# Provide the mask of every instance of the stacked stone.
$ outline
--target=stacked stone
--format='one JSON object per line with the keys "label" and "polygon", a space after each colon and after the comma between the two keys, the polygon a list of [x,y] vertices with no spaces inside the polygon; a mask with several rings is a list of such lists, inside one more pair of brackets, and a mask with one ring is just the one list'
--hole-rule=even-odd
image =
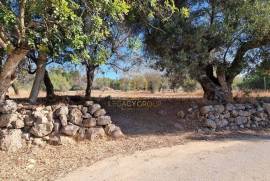
{"label": "stacked stone", "polygon": [[17,112],[17,105],[14,101],[8,100],[0,104],[0,139],[0,147],[2,150],[9,151],[15,151],[23,146],[22,137],[21,139],[22,132],[21,128],[25,127],[24,126],[24,120],[23,122],[24,117]]}
{"label": "stacked stone", "polygon": [[204,124],[204,127],[214,130],[235,130],[248,128],[247,129],[265,128],[270,126],[270,104],[264,103],[262,104],[237,104],[215,105],[210,105],[201,107],[200,110],[201,119]]}
{"label": "stacked stone", "polygon": [[0,105],[0,149],[8,151],[15,151],[23,147],[23,143],[43,146],[47,143],[54,144],[62,144],[62,140],[66,140],[66,136],[80,140],[87,139],[93,140],[104,137],[107,135],[116,138],[124,137],[120,128],[112,124],[111,117],[107,115],[105,110],[98,104],[96,104],[92,101],[88,101],[83,105],[75,105],[69,106],[63,105],[59,105],[26,109],[17,110],[18,106],[14,101],[8,100]]}
{"label": "stacked stone", "polygon": [[96,104],[92,101],[87,101],[83,107],[82,105],[76,106],[63,106],[59,108],[55,111],[55,119],[57,125],[55,131],[58,133],[62,133],[66,135],[75,137],[80,140],[87,139],[94,140],[95,138],[104,137],[106,134],[114,138],[118,138],[123,136],[121,129],[113,124],[112,125],[111,117],[107,115],[105,109],[102,109],[100,105]]}

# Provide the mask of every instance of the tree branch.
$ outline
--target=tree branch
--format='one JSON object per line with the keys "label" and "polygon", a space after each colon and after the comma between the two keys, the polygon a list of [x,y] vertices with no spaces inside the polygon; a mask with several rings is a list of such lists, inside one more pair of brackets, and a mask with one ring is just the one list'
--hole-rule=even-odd
{"label": "tree branch", "polygon": [[23,42],[25,38],[25,8],[26,0],[20,0],[20,8],[19,21],[20,25],[19,23],[20,27],[19,26],[20,30],[20,34],[18,43],[20,44],[22,40]]}
{"label": "tree branch", "polygon": [[227,71],[226,73],[226,77],[227,81],[232,82],[233,80],[237,75],[241,73],[241,71],[245,68],[246,64],[245,60],[244,62],[244,57],[247,52],[252,49],[261,47],[262,46],[266,46],[264,45],[270,44],[270,36],[266,36],[259,40],[257,39],[242,43],[242,44],[237,51],[234,59]]}

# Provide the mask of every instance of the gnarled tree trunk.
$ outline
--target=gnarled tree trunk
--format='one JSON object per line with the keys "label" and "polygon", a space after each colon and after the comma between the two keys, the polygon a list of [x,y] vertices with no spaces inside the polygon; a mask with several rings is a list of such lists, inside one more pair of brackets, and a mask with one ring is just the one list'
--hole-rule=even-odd
{"label": "gnarled tree trunk", "polygon": [[37,100],[41,85],[42,80],[43,82],[45,71],[47,58],[46,55],[40,55],[37,61],[37,68],[35,77],[34,81],[30,95],[29,99],[30,103],[35,104]]}
{"label": "gnarled tree trunk", "polygon": [[91,92],[93,84],[94,77],[94,73],[96,68],[96,66],[86,65],[87,82],[87,84],[85,93],[85,97],[86,99],[90,99],[91,97]]}
{"label": "gnarled tree trunk", "polygon": [[53,98],[55,96],[54,89],[53,85],[50,79],[49,74],[47,70],[45,70],[44,78],[44,82],[46,89],[46,95],[47,93],[46,97],[49,98]]}
{"label": "gnarled tree trunk", "polygon": [[217,74],[215,78],[214,74],[213,67],[212,65],[208,65],[205,69],[205,71],[201,73],[201,74],[198,79],[198,80],[202,87],[204,91],[204,98],[206,98],[208,100],[215,101],[223,103],[226,102],[230,102],[233,100],[232,89],[232,83],[233,79],[228,79],[225,74],[223,70],[218,69],[216,73]]}
{"label": "gnarled tree trunk", "polygon": [[6,63],[3,65],[2,70],[0,74],[0,101],[4,101],[6,92],[7,92],[9,87],[10,87],[13,82],[15,78],[14,74],[18,65],[24,58],[27,55],[28,51],[27,49],[15,49],[15,50],[11,52],[11,53],[8,57]]}

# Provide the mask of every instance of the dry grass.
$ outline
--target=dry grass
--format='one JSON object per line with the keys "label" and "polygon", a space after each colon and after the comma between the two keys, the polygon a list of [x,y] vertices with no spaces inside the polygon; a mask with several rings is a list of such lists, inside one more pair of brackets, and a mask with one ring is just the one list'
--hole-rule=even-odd
{"label": "dry grass", "polygon": [[[186,92],[180,91],[176,92],[170,91],[166,91],[155,93],[154,94],[148,91],[127,91],[127,92],[115,90],[108,90],[104,91],[98,90],[93,90],[92,92],[92,96],[95,97],[105,97],[110,96],[116,98],[202,98],[203,96],[203,91],[201,90],[197,90],[193,92]],[[242,91],[233,91],[234,98],[235,97],[239,98],[248,97],[270,97],[270,91],[256,90],[248,92]],[[24,90],[20,90],[20,91],[19,95],[15,95],[13,91],[11,89],[9,92],[9,96],[13,98],[25,98],[29,97],[30,93],[30,91]],[[78,95],[82,96],[84,95],[84,91],[69,91],[65,92],[56,92],[57,95],[64,96],[64,95],[71,96]],[[45,97],[46,95],[45,91],[40,91],[39,96],[40,97]]]}

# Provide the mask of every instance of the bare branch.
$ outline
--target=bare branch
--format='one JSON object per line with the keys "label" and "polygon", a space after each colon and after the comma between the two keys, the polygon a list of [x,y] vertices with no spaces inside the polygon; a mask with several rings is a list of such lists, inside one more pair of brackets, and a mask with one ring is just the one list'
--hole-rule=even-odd
{"label": "bare branch", "polygon": [[22,40],[23,41],[25,38],[25,8],[26,0],[20,0],[20,8],[19,21],[20,25],[19,23],[20,27],[19,27],[20,29],[19,43],[18,41],[19,45],[20,44]]}

